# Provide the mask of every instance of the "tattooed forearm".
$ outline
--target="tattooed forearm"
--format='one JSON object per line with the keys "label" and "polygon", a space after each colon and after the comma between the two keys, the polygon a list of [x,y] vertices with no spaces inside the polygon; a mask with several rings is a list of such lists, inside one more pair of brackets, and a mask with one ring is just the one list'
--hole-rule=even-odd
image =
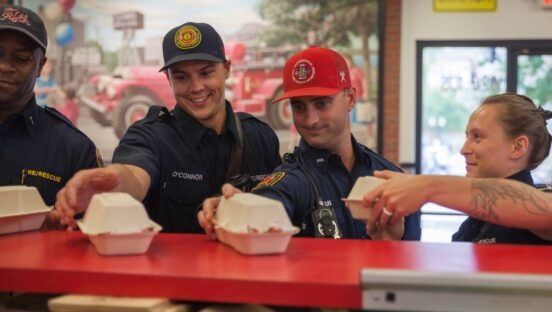
{"label": "tattooed forearm", "polygon": [[530,190],[520,186],[512,186],[507,183],[494,179],[483,179],[472,181],[471,204],[474,209],[473,216],[476,218],[486,220],[495,223],[500,223],[500,218],[499,209],[503,206],[512,205],[521,206],[528,213],[534,215],[552,215],[552,209],[548,207],[545,200],[532,193],[534,190]]}

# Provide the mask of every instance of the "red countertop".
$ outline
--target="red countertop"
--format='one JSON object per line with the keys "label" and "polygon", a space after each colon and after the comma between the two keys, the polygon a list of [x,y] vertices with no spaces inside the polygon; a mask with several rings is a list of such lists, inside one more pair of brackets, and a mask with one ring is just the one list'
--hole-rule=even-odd
{"label": "red countertop", "polygon": [[293,238],[286,252],[278,255],[245,256],[222,244],[208,239],[205,235],[175,234],[158,234],[146,254],[131,256],[100,256],[81,232],[50,231],[16,234],[0,236],[0,291],[19,291],[53,293],[73,293],[120,296],[163,297],[185,300],[252,303],[295,306],[311,306],[353,308],[361,308],[360,269],[365,268],[402,269],[423,272],[462,272],[467,274],[488,273],[545,274],[552,276],[552,246],[476,245],[465,243],[444,244],[440,243],[394,242]]}

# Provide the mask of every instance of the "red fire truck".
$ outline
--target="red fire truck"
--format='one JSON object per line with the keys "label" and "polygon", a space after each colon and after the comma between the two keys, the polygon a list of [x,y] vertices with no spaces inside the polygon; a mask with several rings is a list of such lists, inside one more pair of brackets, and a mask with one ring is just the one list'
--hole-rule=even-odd
{"label": "red fire truck", "polygon": [[[112,75],[100,75],[92,76],[84,90],[79,93],[79,102],[91,109],[92,117],[103,126],[112,126],[117,136],[121,137],[129,126],[136,121],[144,117],[150,106],[155,105],[163,105],[169,108],[173,108],[175,101],[171,90],[164,74],[158,72],[159,66],[131,66],[117,68]],[[266,120],[275,129],[287,128],[292,121],[289,104],[286,100],[272,106],[271,101],[282,93],[282,71],[285,60],[291,50],[274,49],[268,50],[253,49],[248,52],[243,44],[238,43],[229,46],[227,55],[232,61],[231,77],[227,81],[226,98],[232,103],[234,110],[249,113]]]}

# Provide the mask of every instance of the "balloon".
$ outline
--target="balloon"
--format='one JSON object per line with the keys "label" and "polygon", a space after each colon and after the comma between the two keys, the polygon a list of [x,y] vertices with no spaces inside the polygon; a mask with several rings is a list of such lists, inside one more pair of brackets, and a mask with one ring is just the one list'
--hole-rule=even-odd
{"label": "balloon", "polygon": [[68,45],[73,39],[74,35],[74,30],[72,26],[70,24],[66,23],[61,23],[63,24],[58,25],[56,29],[56,41],[59,46],[64,47]]}
{"label": "balloon", "polygon": [[246,53],[247,48],[246,47],[244,43],[238,42],[232,47],[232,51],[231,54],[233,59],[241,61],[245,59]]}
{"label": "balloon", "polygon": [[59,4],[62,6],[66,13],[67,12],[75,5],[76,0],[58,0]]}
{"label": "balloon", "polygon": [[46,7],[44,13],[46,18],[51,21],[56,22],[60,20],[63,16],[64,12],[64,10],[61,4],[57,2],[50,2]]}

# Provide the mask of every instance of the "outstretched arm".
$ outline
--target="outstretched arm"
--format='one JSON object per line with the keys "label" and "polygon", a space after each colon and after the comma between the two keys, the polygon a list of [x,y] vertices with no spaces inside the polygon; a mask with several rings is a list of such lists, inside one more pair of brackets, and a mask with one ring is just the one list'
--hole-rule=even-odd
{"label": "outstretched arm", "polygon": [[150,185],[150,178],[147,172],[143,169],[133,165],[116,164],[103,168],[91,169],[78,171],[57,194],[55,208],[57,217],[61,223],[70,227],[74,228],[75,224],[74,215],[85,211],[93,195],[102,192],[126,192],[141,201],[145,198]]}
{"label": "outstretched arm", "polygon": [[[413,176],[386,171],[375,172],[375,176],[389,180],[365,195],[364,200],[366,207],[373,207],[375,216],[373,223],[377,221],[382,225],[395,222],[401,217],[409,214],[420,209],[423,204],[431,202],[457,210],[479,219],[506,226],[521,228],[532,229],[534,233],[544,238],[549,230],[552,230],[552,195],[540,191],[532,187],[516,181],[504,179],[481,179],[447,176],[435,176],[425,175]],[[383,212],[384,206],[387,213]]]}

